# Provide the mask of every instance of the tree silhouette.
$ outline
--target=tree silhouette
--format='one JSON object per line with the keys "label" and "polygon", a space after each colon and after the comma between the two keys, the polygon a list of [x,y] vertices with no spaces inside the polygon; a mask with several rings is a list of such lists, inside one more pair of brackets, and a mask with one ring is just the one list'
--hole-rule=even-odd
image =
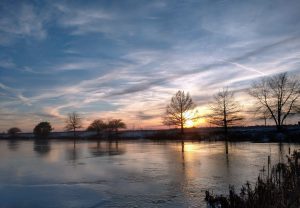
{"label": "tree silhouette", "polygon": [[110,120],[107,125],[107,128],[111,131],[115,131],[113,132],[118,133],[118,129],[122,128],[126,128],[126,124],[120,119],[112,119],[114,120]]}
{"label": "tree silhouette", "polygon": [[107,124],[102,121],[103,120],[97,119],[95,120],[91,123],[87,129],[89,131],[96,131],[98,136],[100,135],[100,131],[101,132],[107,128]]}
{"label": "tree silhouette", "polygon": [[82,126],[82,118],[75,112],[71,113],[69,113],[67,118],[65,122],[66,122],[66,123],[65,129],[68,131],[73,131],[73,135],[75,138],[76,129],[81,128]]}
{"label": "tree silhouette", "polygon": [[[184,113],[188,112],[190,110],[194,109],[195,106],[189,93],[185,94],[184,91],[179,90],[171,99],[170,105],[169,103],[166,108],[166,112],[163,118],[163,124],[168,125],[172,125],[180,127],[182,135],[184,132],[184,125],[187,120],[184,115]],[[188,118],[191,119],[196,119],[194,118]]]}
{"label": "tree silhouette", "polygon": [[287,119],[289,115],[299,113],[300,107],[300,83],[298,79],[293,78],[289,77],[287,73],[283,73],[281,74],[275,75],[271,77],[266,77],[257,82],[254,82],[251,89],[249,90],[249,94],[254,97],[257,101],[256,108],[257,106],[257,111],[268,110],[268,111],[275,123],[278,131],[281,131],[285,120]]}
{"label": "tree silhouette", "polygon": [[33,131],[34,135],[38,137],[47,137],[49,134],[53,129],[51,126],[52,125],[48,122],[40,122],[40,123],[36,125]]}
{"label": "tree silhouette", "polygon": [[256,109],[255,111],[256,115],[259,120],[263,120],[264,121],[264,125],[266,128],[267,124],[267,120],[269,119],[272,119],[272,117],[268,109],[264,108],[266,109],[260,108],[262,109]]}
{"label": "tree silhouette", "polygon": [[210,105],[211,112],[208,116],[208,122],[218,126],[222,126],[224,129],[225,133],[229,132],[228,131],[228,127],[233,126],[240,122],[243,118],[241,115],[241,109],[238,103],[238,102],[235,101],[234,97],[234,93],[226,88],[223,89],[223,90],[218,93],[214,96],[214,100],[211,106]]}
{"label": "tree silhouette", "polygon": [[16,134],[21,132],[20,128],[16,127],[11,127],[13,128],[8,129],[7,133],[11,136],[15,136]]}

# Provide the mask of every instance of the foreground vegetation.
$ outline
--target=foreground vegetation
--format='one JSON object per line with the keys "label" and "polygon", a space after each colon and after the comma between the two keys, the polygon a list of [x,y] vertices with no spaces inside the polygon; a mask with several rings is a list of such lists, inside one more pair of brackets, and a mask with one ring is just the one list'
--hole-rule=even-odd
{"label": "foreground vegetation", "polygon": [[205,199],[211,208],[280,208],[300,208],[300,151],[294,151],[294,153],[287,157],[287,163],[279,163],[273,166],[270,172],[266,173],[264,172],[259,176],[257,181],[253,187],[248,181],[243,187],[238,195],[232,186],[229,189],[229,196],[216,196],[212,195],[209,191],[206,191],[206,195]]}

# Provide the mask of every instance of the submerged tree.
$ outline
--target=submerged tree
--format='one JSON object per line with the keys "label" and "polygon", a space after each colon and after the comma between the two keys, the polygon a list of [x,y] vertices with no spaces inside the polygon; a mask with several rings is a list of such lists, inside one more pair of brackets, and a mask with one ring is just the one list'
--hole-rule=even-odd
{"label": "submerged tree", "polygon": [[249,94],[254,97],[257,101],[257,111],[261,111],[261,109],[268,111],[271,117],[274,121],[276,125],[278,131],[282,130],[283,125],[288,116],[292,114],[299,113],[300,107],[300,83],[297,79],[289,77],[287,73],[283,73],[270,77],[264,78],[257,82],[254,82],[251,89],[249,90]]}
{"label": "submerged tree", "polygon": [[107,124],[102,121],[103,120],[97,119],[95,120],[91,123],[87,129],[89,131],[96,131],[98,136],[100,135],[100,131],[101,132],[107,128]]}
{"label": "submerged tree", "polygon": [[65,129],[69,131],[73,131],[73,135],[75,138],[76,129],[78,129],[82,127],[82,118],[75,112],[71,113],[69,113],[67,118],[65,122],[66,122],[66,124]]}
{"label": "submerged tree", "polygon": [[34,135],[38,137],[47,137],[49,134],[53,129],[50,123],[48,122],[41,122],[37,125],[36,125],[33,131]]}
{"label": "submerged tree", "polygon": [[16,127],[11,127],[13,128],[8,129],[7,133],[11,136],[15,136],[16,134],[21,132],[20,128]]}
{"label": "submerged tree", "polygon": [[[184,114],[189,111],[194,109],[195,106],[189,93],[185,94],[184,91],[179,90],[171,99],[170,105],[169,103],[166,108],[166,112],[163,118],[163,123],[166,125],[172,125],[180,127],[182,135],[184,132],[184,124],[186,123],[187,119]],[[193,119],[197,119],[195,118],[189,118],[189,120]]]}
{"label": "submerged tree", "polygon": [[239,104],[234,98],[234,93],[226,88],[225,88],[214,96],[214,100],[212,105],[210,106],[211,112],[208,117],[208,122],[215,125],[223,127],[226,134],[228,131],[228,127],[233,126],[239,123],[243,118],[241,114],[241,108]]}

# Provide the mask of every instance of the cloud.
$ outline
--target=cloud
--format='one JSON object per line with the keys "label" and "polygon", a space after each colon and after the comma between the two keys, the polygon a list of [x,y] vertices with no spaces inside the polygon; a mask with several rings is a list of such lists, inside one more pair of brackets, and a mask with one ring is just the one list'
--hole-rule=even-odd
{"label": "cloud", "polygon": [[1,69],[0,84],[1,108],[11,112],[9,116],[1,118],[2,122],[12,124],[23,116],[32,117],[32,121],[26,118],[22,125],[31,131],[30,123],[45,119],[55,122],[55,130],[62,129],[64,116],[70,111],[79,111],[85,118],[85,123],[97,118],[121,118],[131,125],[137,124],[143,127],[161,127],[160,115],[164,112],[165,106],[175,92],[180,89],[190,92],[196,103],[202,108],[209,102],[211,95],[226,85],[236,91],[247,88],[253,80],[265,75],[270,75],[285,71],[297,74],[300,70],[299,56],[300,52],[299,1],[292,1],[288,4],[276,0],[272,2],[272,7],[269,2],[255,1],[251,4],[247,2],[207,1],[200,2],[183,2],[176,4],[171,1],[141,1],[137,2],[125,1],[114,3],[101,2],[53,1],[42,4],[35,2],[20,2],[14,3],[0,1],[0,52],[0,65]]}
{"label": "cloud", "polygon": [[44,23],[46,15],[44,14],[42,15],[37,13],[37,12],[33,5],[22,3],[18,3],[14,4],[8,4],[2,5],[2,12],[0,20],[0,33],[3,38],[0,39],[0,43],[6,45],[12,43],[15,39],[20,38],[30,37],[35,38],[40,40],[46,38],[47,34],[46,30],[44,27]]}
{"label": "cloud", "polygon": [[88,70],[98,68],[101,66],[101,63],[97,62],[95,62],[92,60],[88,61],[78,62],[74,62],[66,63],[56,66],[53,67],[54,70],[62,71],[81,70]]}
{"label": "cloud", "polygon": [[[9,106],[14,103],[21,103],[26,105],[29,106],[31,105],[31,103],[30,99],[26,97],[22,94],[20,90],[15,89],[5,85],[2,83],[0,83],[0,91],[2,88],[2,97],[10,98],[9,99],[8,101],[3,99],[0,103],[1,106]],[[12,99],[14,101],[9,101]]]}
{"label": "cloud", "polygon": [[161,114],[153,114],[155,115],[151,114],[152,115],[148,114],[147,114],[141,111],[140,111],[136,113],[136,117],[141,120],[149,120],[154,119],[161,116]]}
{"label": "cloud", "polygon": [[102,21],[112,20],[113,16],[107,12],[98,8],[90,8],[78,7],[73,5],[67,4],[63,4],[59,3],[61,4],[55,4],[55,7],[60,11],[61,15],[60,24],[65,27],[72,28],[73,28],[73,30],[72,34],[77,35],[82,35],[87,33],[96,32],[105,32],[105,28],[103,27],[99,27]]}
{"label": "cloud", "polygon": [[4,59],[6,60],[0,60],[0,68],[7,69],[15,68],[16,65],[15,64],[12,60],[8,59]]}

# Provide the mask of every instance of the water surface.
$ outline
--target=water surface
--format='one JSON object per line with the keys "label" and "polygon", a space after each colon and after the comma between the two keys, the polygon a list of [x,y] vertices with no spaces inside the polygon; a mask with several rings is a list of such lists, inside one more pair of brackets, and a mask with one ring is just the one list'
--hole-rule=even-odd
{"label": "water surface", "polygon": [[229,154],[225,155],[225,142],[185,142],[183,147],[181,142],[120,141],[114,142],[80,141],[74,146],[73,141],[61,141],[57,140],[45,141],[0,141],[0,207],[41,207],[45,208],[62,207],[84,207],[88,208],[105,207],[206,207],[204,200],[205,190],[212,190],[216,193],[226,193],[230,184],[235,185],[237,189],[248,180],[253,182],[267,163],[267,156],[271,154],[271,161],[275,163],[284,159],[289,149],[300,149],[300,145],[269,143],[228,143]]}

